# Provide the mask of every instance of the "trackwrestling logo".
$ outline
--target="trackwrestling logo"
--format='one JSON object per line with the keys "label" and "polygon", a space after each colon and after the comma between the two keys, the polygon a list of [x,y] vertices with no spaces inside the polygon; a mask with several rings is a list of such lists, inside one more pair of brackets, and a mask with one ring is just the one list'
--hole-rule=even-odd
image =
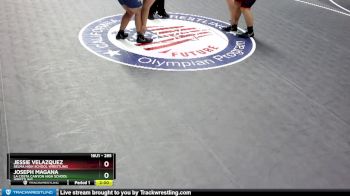
{"label": "trackwrestling logo", "polygon": [[222,27],[227,26],[227,23],[217,20],[205,17],[185,14],[170,14],[170,19],[162,20],[154,20],[147,22],[148,30],[145,36],[153,38],[154,42],[147,44],[140,44],[136,43],[136,32],[134,23],[130,22],[125,32],[130,36],[125,40],[116,40],[116,35],[119,29],[122,15],[110,16],[95,21],[89,24],[82,29],[79,34],[79,38],[82,45],[91,52],[105,59],[122,64],[134,67],[157,70],[174,71],[191,71],[204,70],[222,67],[242,61],[252,55],[255,50],[255,43],[254,39],[247,39],[239,38],[230,33],[221,32]]}

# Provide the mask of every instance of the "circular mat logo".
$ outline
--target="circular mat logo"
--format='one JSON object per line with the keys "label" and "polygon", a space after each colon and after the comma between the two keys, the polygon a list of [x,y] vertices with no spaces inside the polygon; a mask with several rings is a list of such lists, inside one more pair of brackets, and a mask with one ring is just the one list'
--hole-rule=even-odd
{"label": "circular mat logo", "polygon": [[250,39],[238,38],[232,33],[221,32],[221,28],[228,25],[227,23],[217,20],[205,17],[185,14],[176,14],[172,13],[169,19],[152,20],[147,23],[148,29],[145,36],[153,38],[154,42],[147,44],[140,44],[136,42],[137,33],[134,22],[130,22],[125,32],[129,34],[128,38],[124,40],[116,40],[116,35],[119,29],[122,15],[110,16],[95,21],[87,25],[80,31],[79,38],[82,45],[91,52],[101,57],[114,62],[134,67],[157,70],[174,71],[192,71],[213,69],[222,67],[236,63],[244,60],[253,54],[256,45],[254,39]]}

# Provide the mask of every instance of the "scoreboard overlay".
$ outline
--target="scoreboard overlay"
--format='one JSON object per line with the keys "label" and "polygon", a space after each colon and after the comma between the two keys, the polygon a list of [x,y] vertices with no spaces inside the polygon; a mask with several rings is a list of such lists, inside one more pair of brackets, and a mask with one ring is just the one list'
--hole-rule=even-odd
{"label": "scoreboard overlay", "polygon": [[115,153],[9,153],[7,156],[7,179],[10,180],[11,185],[83,185],[108,186],[112,186],[116,171],[115,159],[116,157]]}

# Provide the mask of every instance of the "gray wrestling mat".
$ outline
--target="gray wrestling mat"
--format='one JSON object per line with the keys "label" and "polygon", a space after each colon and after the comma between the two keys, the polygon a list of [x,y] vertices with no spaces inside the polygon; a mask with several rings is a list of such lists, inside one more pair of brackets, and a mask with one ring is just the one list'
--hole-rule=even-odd
{"label": "gray wrestling mat", "polygon": [[[1,121],[0,144],[0,186],[6,188],[6,152],[115,152],[117,156],[117,173],[116,188],[342,188],[350,188],[350,35],[350,25],[349,0],[334,0],[335,4],[327,0],[258,0],[253,9],[255,17],[256,50],[252,56],[242,62],[222,68],[195,72],[168,72],[133,68],[103,59],[86,50],[79,42],[78,34],[85,25],[100,18],[123,13],[122,8],[112,0],[0,0]],[[166,0],[167,12],[194,14],[228,22],[229,16],[225,1],[201,0]]]}

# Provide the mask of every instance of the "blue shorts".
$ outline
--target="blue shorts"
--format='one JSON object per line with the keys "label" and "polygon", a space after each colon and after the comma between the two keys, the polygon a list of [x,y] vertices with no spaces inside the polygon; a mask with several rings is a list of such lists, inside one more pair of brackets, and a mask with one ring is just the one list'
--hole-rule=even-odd
{"label": "blue shorts", "polygon": [[256,1],[257,0],[236,0],[241,3],[241,7],[246,8],[251,8]]}
{"label": "blue shorts", "polygon": [[142,5],[142,0],[118,0],[121,5],[124,5],[129,8],[140,8]]}

